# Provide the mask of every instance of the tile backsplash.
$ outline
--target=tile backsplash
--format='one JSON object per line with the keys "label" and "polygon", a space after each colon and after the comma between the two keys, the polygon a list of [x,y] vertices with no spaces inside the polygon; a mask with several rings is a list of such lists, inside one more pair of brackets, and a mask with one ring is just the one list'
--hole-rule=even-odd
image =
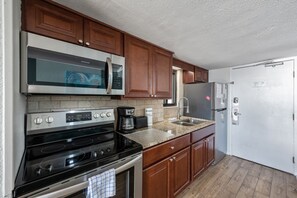
{"label": "tile backsplash", "polygon": [[165,108],[164,109],[164,117],[165,119],[170,118],[177,117],[178,107],[167,107]]}
{"label": "tile backsplash", "polygon": [[119,106],[131,106],[135,107],[135,116],[144,116],[144,110],[147,106],[153,108],[153,122],[163,121],[164,117],[163,100],[149,99],[142,99],[116,100],[112,99],[108,96],[67,96],[45,95],[27,96],[27,112],[30,113],[43,112],[64,110],[79,109],[86,109],[95,108],[110,107],[115,108]]}

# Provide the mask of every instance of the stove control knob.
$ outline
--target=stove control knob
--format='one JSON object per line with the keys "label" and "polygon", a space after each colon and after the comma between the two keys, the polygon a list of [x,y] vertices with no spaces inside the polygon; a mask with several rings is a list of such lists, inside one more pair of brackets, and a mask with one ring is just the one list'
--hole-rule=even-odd
{"label": "stove control knob", "polygon": [[100,152],[100,155],[104,155],[104,151],[102,149]]}
{"label": "stove control knob", "polygon": [[112,150],[109,148],[107,148],[106,151],[109,152]]}
{"label": "stove control knob", "polygon": [[34,123],[37,125],[40,125],[43,121],[44,120],[40,117],[38,117],[34,119]]}
{"label": "stove control knob", "polygon": [[107,115],[105,113],[101,113],[100,116],[102,118],[103,118]]}
{"label": "stove control knob", "polygon": [[41,168],[36,168],[35,171],[36,175],[39,175],[37,176],[41,175]]}
{"label": "stove control knob", "polygon": [[50,164],[46,166],[46,170],[49,172],[51,172],[53,169],[53,165]]}
{"label": "stove control knob", "polygon": [[99,114],[97,113],[95,113],[93,117],[96,119],[99,118]]}
{"label": "stove control knob", "polygon": [[107,112],[106,115],[107,117],[111,117],[112,113],[111,115],[111,112]]}
{"label": "stove control knob", "polygon": [[50,116],[46,118],[46,122],[50,124],[51,123],[54,121],[54,118]]}
{"label": "stove control knob", "polygon": [[97,152],[94,152],[93,155],[96,159],[97,156]]}

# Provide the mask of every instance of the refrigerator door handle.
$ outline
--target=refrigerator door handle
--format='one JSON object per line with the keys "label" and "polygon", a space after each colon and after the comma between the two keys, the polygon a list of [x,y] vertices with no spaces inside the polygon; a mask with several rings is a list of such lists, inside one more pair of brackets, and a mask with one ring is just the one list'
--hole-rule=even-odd
{"label": "refrigerator door handle", "polygon": [[213,111],[219,112],[224,111],[228,108],[223,108],[221,109],[210,109]]}

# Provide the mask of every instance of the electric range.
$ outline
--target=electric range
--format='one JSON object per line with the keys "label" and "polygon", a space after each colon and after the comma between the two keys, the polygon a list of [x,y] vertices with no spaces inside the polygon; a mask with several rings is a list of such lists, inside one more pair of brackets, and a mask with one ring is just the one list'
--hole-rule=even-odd
{"label": "electric range", "polygon": [[67,181],[68,178],[72,178],[76,176],[122,159],[142,151],[142,146],[135,142],[114,131],[114,114],[113,109],[97,109],[93,110],[75,111],[26,114],[26,138],[25,151],[22,160],[15,182],[14,197],[26,195],[32,195],[60,181]]}

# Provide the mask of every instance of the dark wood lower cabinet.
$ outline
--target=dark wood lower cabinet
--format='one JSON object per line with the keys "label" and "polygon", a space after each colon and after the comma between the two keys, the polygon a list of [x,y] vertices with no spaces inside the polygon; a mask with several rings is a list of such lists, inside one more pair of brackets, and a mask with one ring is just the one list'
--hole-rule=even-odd
{"label": "dark wood lower cabinet", "polygon": [[143,176],[143,197],[146,198],[151,198],[149,197],[156,198],[166,198],[170,197],[169,179],[170,179],[170,159],[166,159],[156,164],[145,170],[144,169]]}
{"label": "dark wood lower cabinet", "polygon": [[192,145],[192,179],[197,177],[205,168],[205,157],[206,159],[205,152],[205,142],[206,141],[202,140]]}
{"label": "dark wood lower cabinet", "polygon": [[190,182],[190,162],[191,158],[190,153],[190,147],[188,147],[166,159],[144,170],[143,175],[143,198],[168,198],[173,197],[186,187]]}
{"label": "dark wood lower cabinet", "polygon": [[192,180],[194,179],[202,173],[207,167],[211,165],[214,160],[215,154],[215,135],[213,134],[206,138],[202,139],[192,145],[191,151],[192,151],[191,157],[193,158],[191,160],[192,164]]}
{"label": "dark wood lower cabinet", "polygon": [[211,125],[192,132],[191,133],[174,139],[144,150],[143,159],[143,198],[174,198],[196,178],[211,165],[214,160],[215,154],[215,125]]}
{"label": "dark wood lower cabinet", "polygon": [[172,169],[171,173],[173,172],[172,176],[173,174],[172,184],[173,196],[175,196],[189,184],[191,180],[190,175],[190,169],[191,165],[190,164],[191,158],[190,151],[190,147],[187,148],[179,152],[172,157]]}
{"label": "dark wood lower cabinet", "polygon": [[205,143],[206,141],[206,158],[207,166],[212,165],[210,164],[214,161],[215,157],[215,136],[214,134],[212,135],[207,138],[206,137]]}

